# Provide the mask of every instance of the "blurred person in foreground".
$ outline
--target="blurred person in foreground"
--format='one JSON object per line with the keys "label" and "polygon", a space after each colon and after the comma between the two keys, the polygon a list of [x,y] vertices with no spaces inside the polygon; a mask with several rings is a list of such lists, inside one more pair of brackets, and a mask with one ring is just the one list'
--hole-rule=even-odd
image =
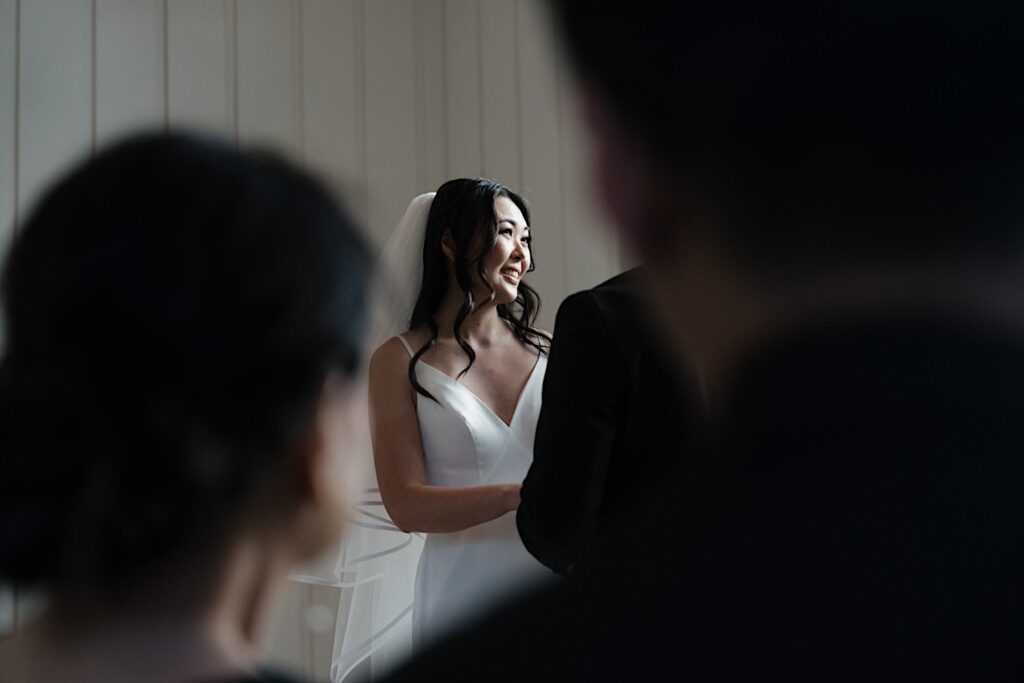
{"label": "blurred person in foreground", "polygon": [[363,239],[323,187],[285,162],[267,154],[240,152],[218,142],[176,134],[135,137],[114,146],[74,170],[46,193],[18,235],[5,265],[2,287],[6,343],[0,370],[0,576],[45,591],[48,603],[39,618],[0,646],[0,681],[284,681],[259,670],[258,644],[268,612],[292,565],[324,548],[341,530],[348,502],[346,453],[357,434],[360,398],[354,378],[362,356],[363,298],[367,253]]}
{"label": "blurred person in foreground", "polygon": [[[1024,655],[1022,575],[1024,571],[1024,429],[1024,153],[1023,11],[1019,5],[986,2],[678,3],[593,3],[551,0],[553,14],[579,78],[583,114],[590,132],[596,192],[624,236],[647,261],[651,290],[679,364],[698,374],[706,390],[711,418],[702,451],[651,492],[631,523],[605,535],[603,561],[560,586],[517,601],[410,665],[396,680],[471,679],[486,671],[495,679],[653,680],[667,678],[847,680],[1018,680]],[[520,656],[495,663],[489,645],[518,637]]]}

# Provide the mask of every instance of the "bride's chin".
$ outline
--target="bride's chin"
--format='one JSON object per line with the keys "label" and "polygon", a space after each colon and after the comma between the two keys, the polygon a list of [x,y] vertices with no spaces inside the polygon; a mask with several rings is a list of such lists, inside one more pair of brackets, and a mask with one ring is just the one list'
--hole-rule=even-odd
{"label": "bride's chin", "polygon": [[518,288],[513,289],[507,286],[504,286],[496,291],[495,302],[500,305],[513,303],[516,299],[518,295]]}

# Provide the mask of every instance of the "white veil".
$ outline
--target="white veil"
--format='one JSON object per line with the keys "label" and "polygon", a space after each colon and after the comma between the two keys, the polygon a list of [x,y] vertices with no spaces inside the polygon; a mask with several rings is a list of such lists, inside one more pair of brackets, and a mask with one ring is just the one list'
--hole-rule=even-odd
{"label": "white veil", "polygon": [[[367,462],[363,468],[365,482],[354,510],[353,521],[339,553],[336,569],[340,599],[330,677],[334,683],[376,678],[412,653],[412,614],[416,571],[423,544],[422,535],[403,532],[392,523],[383,506],[377,484],[371,452],[363,454]],[[373,350],[394,336],[408,329],[415,302],[422,284],[422,256],[427,220],[434,193],[427,193],[413,199],[383,251],[371,282],[370,297],[371,334],[369,348]]]}

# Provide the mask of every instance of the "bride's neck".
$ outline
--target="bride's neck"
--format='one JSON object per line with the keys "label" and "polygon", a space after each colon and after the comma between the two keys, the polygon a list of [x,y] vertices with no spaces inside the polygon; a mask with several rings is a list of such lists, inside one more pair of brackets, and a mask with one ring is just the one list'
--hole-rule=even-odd
{"label": "bride's neck", "polygon": [[[499,317],[497,304],[483,297],[476,297],[477,302],[473,311],[463,324],[461,330],[463,338],[471,343],[475,341],[486,343],[498,337],[507,327],[505,321]],[[454,325],[465,300],[462,290],[457,288],[450,288],[442,305],[435,316],[438,326],[439,337],[443,339],[454,337]]]}

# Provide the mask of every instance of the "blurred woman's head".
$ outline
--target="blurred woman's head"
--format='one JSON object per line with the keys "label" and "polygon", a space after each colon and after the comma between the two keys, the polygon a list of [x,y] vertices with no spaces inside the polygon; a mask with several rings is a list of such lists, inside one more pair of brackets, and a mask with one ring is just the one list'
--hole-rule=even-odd
{"label": "blurred woman's head", "polygon": [[349,389],[363,352],[363,291],[369,262],[364,240],[322,186],[285,162],[268,154],[240,152],[216,142],[178,134],[132,138],[106,151],[65,177],[45,195],[15,240],[3,273],[2,290],[6,345],[0,367],[0,576],[66,593],[86,593],[114,599],[157,570],[183,562],[211,568],[241,535],[274,540],[296,561],[317,551],[340,531],[345,513],[344,457]]}

